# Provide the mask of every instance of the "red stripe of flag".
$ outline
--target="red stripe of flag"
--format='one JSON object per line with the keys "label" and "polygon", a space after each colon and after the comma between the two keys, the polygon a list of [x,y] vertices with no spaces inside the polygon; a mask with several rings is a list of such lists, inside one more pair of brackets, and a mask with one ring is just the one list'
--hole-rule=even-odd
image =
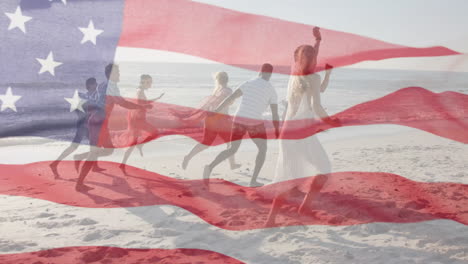
{"label": "red stripe of flag", "polygon": [[[134,0],[125,2],[124,21],[119,46],[126,47],[143,48],[168,51],[186,54],[211,60],[226,64],[241,66],[248,69],[258,70],[258,65],[268,62],[274,65],[276,72],[289,74],[293,53],[296,47],[305,44],[313,44],[312,26],[259,15],[244,13],[214,6],[185,0]],[[398,57],[442,56],[459,54],[458,52],[442,47],[414,48],[385,42],[353,34],[331,30],[322,29],[323,42],[320,48],[318,68],[322,69],[326,62],[336,67],[348,65],[367,60],[379,60]]]}
{"label": "red stripe of flag", "polygon": [[242,262],[228,256],[215,252],[198,249],[142,249],[120,248],[114,247],[85,246],[81,247],[76,247],[56,248],[42,251],[0,255],[0,263],[5,264],[30,263],[46,263],[50,264],[81,263],[151,263],[169,263],[173,264],[192,263],[221,264],[241,264]]}
{"label": "red stripe of flag", "polygon": [[[134,207],[156,205],[172,205],[186,209],[211,224],[228,230],[246,230],[263,228],[275,193],[288,191],[294,186],[306,186],[312,178],[303,178],[257,188],[244,187],[219,179],[210,180],[209,191],[202,180],[181,180],[163,176],[159,174],[128,166],[127,175],[123,175],[118,163],[100,162],[110,177],[104,177],[99,173],[91,173],[87,179],[87,184],[95,189],[87,193],[82,193],[74,191],[76,176],[72,161],[63,161],[59,167],[59,172],[67,177],[57,180],[53,180],[48,161],[23,165],[0,165],[0,194],[30,197],[78,207],[99,208]],[[275,220],[278,226],[307,225],[351,225],[378,222],[409,223],[439,219],[447,219],[468,225],[468,185],[456,183],[426,182],[416,182],[394,174],[375,172],[338,172],[330,175],[326,187],[319,193],[306,213],[299,215],[297,209],[304,197],[302,193],[292,194]]]}
{"label": "red stripe of flag", "polygon": [[[402,89],[383,97],[354,106],[333,116],[341,120],[340,126],[354,126],[380,124],[390,124],[401,125],[415,128],[443,137],[464,143],[468,143],[468,95],[455,92],[434,93],[419,87],[411,87]],[[208,129],[208,133],[215,133],[219,135],[214,142],[208,143],[203,141],[204,136],[203,125],[200,119],[180,119],[173,116],[174,111],[185,112],[193,109],[180,106],[153,102],[153,109],[148,112],[146,121],[158,129],[146,134],[138,143],[149,141],[167,135],[184,135],[208,145],[217,145],[226,143],[230,140],[232,117],[224,115],[219,117],[218,121],[220,125],[212,130]],[[282,132],[281,139],[302,139],[313,135],[322,130],[330,129],[337,126],[312,120],[306,120],[288,121],[287,129]],[[110,127],[113,145],[105,147],[126,147],[136,142],[129,142],[126,135],[127,121],[123,118],[128,110],[115,108],[110,115]],[[271,121],[264,121],[267,128],[267,134],[259,137],[273,139],[275,136]],[[102,133],[101,140],[106,143],[107,139]],[[202,117],[211,113],[206,112],[201,114]]]}

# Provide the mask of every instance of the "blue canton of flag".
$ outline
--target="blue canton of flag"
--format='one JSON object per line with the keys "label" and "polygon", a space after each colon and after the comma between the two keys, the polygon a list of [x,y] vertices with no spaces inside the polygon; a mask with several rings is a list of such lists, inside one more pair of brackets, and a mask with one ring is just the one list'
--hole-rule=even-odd
{"label": "blue canton of flag", "polygon": [[121,30],[124,0],[93,1],[79,0],[7,0],[0,3],[1,58],[0,63],[0,123],[0,137],[35,136],[71,141],[75,136],[77,122],[81,116],[75,113],[85,111],[84,105],[86,101],[78,93],[86,93],[85,82],[88,78],[95,77],[99,83],[105,81],[104,67],[113,61]]}

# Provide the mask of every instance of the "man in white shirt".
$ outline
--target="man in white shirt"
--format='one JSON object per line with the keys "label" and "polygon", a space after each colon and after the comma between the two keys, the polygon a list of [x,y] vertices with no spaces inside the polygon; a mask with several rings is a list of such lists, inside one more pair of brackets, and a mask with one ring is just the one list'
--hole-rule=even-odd
{"label": "man in white shirt", "polygon": [[255,166],[251,181],[249,186],[262,186],[256,180],[265,160],[267,148],[266,138],[267,138],[263,117],[263,113],[270,105],[275,131],[276,137],[279,137],[277,94],[273,87],[269,82],[274,67],[270,64],[263,64],[258,78],[245,82],[214,111],[217,112],[224,107],[233,103],[237,98],[242,97],[242,99],[233,121],[231,136],[231,146],[227,149],[219,154],[209,165],[205,166],[203,175],[205,180],[209,178],[212,171],[218,164],[236,153],[240,146],[241,140],[247,133],[258,148],[258,152]]}

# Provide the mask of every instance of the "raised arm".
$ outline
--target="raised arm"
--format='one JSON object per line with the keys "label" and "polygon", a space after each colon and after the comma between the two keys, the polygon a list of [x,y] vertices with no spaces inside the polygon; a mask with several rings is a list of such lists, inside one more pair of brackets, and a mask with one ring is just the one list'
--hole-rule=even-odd
{"label": "raised arm", "polygon": [[315,52],[314,57],[313,64],[312,66],[314,70],[316,68],[319,51],[321,41],[321,37],[320,28],[318,27],[314,27],[313,30],[313,34],[316,42],[314,46]]}
{"label": "raised arm", "polygon": [[161,95],[160,96],[155,98],[149,99],[149,101],[156,101],[160,99],[164,96],[165,93],[161,93]]}
{"label": "raised arm", "polygon": [[332,67],[331,66],[327,64],[326,69],[327,69],[325,75],[324,79],[321,84],[320,87],[320,92],[324,92],[328,86],[331,72]]}

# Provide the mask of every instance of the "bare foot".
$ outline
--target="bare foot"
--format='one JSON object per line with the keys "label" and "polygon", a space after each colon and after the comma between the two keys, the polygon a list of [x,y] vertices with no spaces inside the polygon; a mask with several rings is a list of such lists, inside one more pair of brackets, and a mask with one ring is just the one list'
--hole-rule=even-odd
{"label": "bare foot", "polygon": [[119,167],[122,171],[124,174],[125,175],[127,175],[126,168],[126,164],[120,164]]}
{"label": "bare foot", "polygon": [[210,177],[212,170],[212,168],[208,165],[207,164],[204,168],[203,174],[203,178],[204,180],[208,180]]}
{"label": "bare foot", "polygon": [[59,162],[55,161],[50,164],[49,165],[49,166],[51,169],[54,175],[55,180],[56,179],[60,178],[60,175],[59,175],[57,167],[58,167],[58,163]]}
{"label": "bare foot", "polygon": [[239,168],[243,165],[239,164],[233,164],[235,165],[231,165],[230,169],[231,167],[231,170],[234,170]]}
{"label": "bare foot", "polygon": [[276,226],[275,225],[275,221],[274,217],[269,216],[267,220],[264,225],[265,228],[272,227]]}
{"label": "bare foot", "polygon": [[[313,200],[313,196],[314,197],[312,193],[308,193],[304,198],[299,208],[298,209],[298,213],[301,214],[310,213],[311,209],[310,206]],[[307,212],[308,211],[310,212]]]}
{"label": "bare foot", "polygon": [[308,204],[302,203],[298,209],[298,214],[303,215],[307,213],[308,214],[312,213],[311,212],[311,209]]}
{"label": "bare foot", "polygon": [[94,188],[87,186],[83,184],[78,184],[75,186],[75,190],[79,192],[87,192],[94,189]]}
{"label": "bare foot", "polygon": [[204,168],[203,175],[203,182],[207,187],[209,191],[209,181],[210,175],[212,171],[212,168],[208,165],[207,164]]}
{"label": "bare foot", "polygon": [[251,181],[250,183],[250,187],[261,187],[265,185],[256,181]]}
{"label": "bare foot", "polygon": [[142,152],[143,146],[144,145],[139,144],[141,145],[137,145],[137,147],[142,158],[143,156],[144,158],[143,150]]}
{"label": "bare foot", "polygon": [[106,170],[107,169],[102,168],[97,165],[95,165],[94,167],[93,165],[92,171],[95,172],[102,172]]}
{"label": "bare foot", "polygon": [[78,173],[80,165],[81,161],[82,160],[76,159],[75,158],[74,165],[75,169]]}

